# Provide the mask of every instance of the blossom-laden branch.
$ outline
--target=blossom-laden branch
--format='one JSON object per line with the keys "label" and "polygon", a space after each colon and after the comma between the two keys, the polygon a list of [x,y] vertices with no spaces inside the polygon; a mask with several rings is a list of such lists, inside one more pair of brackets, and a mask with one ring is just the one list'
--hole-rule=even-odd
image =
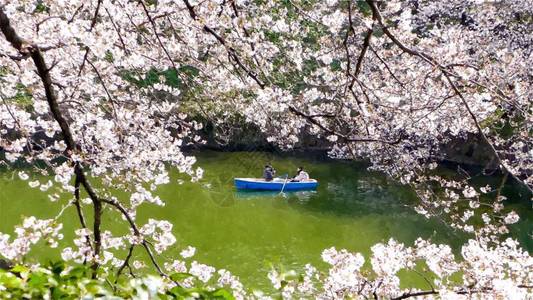
{"label": "blossom-laden branch", "polygon": [[[532,279],[527,270],[532,266],[533,261],[529,254],[518,247],[515,241],[508,239],[501,245],[494,248],[487,248],[476,241],[471,240],[462,247],[462,260],[457,262],[449,246],[434,244],[426,240],[418,239],[412,248],[391,239],[386,243],[379,243],[373,246],[370,260],[371,270],[361,269],[366,259],[359,253],[353,253],[346,250],[338,250],[332,247],[323,251],[322,258],[330,267],[326,274],[321,274],[312,265],[307,265],[301,280],[293,280],[290,273],[280,273],[274,269],[269,273],[269,278],[284,298],[313,296],[323,299],[341,299],[362,297],[379,299],[383,298],[398,299],[405,299],[431,295],[437,295],[443,299],[468,299],[474,295],[481,297],[505,297],[505,295],[513,295],[524,299],[531,295],[531,283]],[[418,273],[419,262],[424,262],[429,270],[422,275],[434,279],[430,289],[401,289],[398,271]],[[494,255],[502,250],[513,255],[503,260],[495,259]],[[450,278],[458,272],[462,272],[462,282],[458,282]],[[503,268],[506,264],[518,266],[513,271]]]}
{"label": "blossom-laden branch", "polygon": [[[265,84],[260,80],[256,73],[250,70],[242,61],[238,55],[236,49],[229,45],[227,43],[224,38],[214,31],[210,26],[204,25],[203,28],[204,31],[210,34],[222,45],[226,47],[229,55],[237,64],[241,68],[245,71],[247,75],[251,77],[259,86],[259,87],[264,88]],[[190,16],[193,20],[197,20],[198,18],[193,6],[189,2],[188,0],[183,0],[186,6]]]}
{"label": "blossom-laden branch", "polygon": [[[47,66],[44,58],[38,46],[29,44],[21,39],[17,34],[15,30],[10,24],[9,18],[4,12],[2,7],[0,7],[0,28],[8,42],[22,54],[29,53],[34,63],[45,90],[46,99],[51,112],[54,118],[60,126],[63,138],[67,146],[66,149],[67,157],[71,158],[71,155],[79,150],[74,139],[68,123],[64,117],[59,107],[55,90],[52,84],[52,80],[50,74],[50,70]],[[76,175],[76,181],[81,183],[92,200],[94,209],[94,220],[93,224],[94,236],[94,253],[99,254],[101,243],[100,229],[102,210],[100,201],[91,185],[88,181],[82,168],[79,162],[75,162],[74,168]],[[95,262],[93,263],[94,277],[99,264]],[[83,220],[80,214],[80,221],[83,227],[86,227]]]}
{"label": "blossom-laden branch", "polygon": [[168,277],[163,271],[160,267],[155,258],[149,246],[147,241],[142,237],[142,235],[134,221],[130,215],[127,211],[121,204],[116,201],[108,200],[102,200],[106,203],[109,204],[118,209],[121,213],[126,219],[128,221],[129,225],[133,231],[134,235],[133,239],[135,240],[140,239],[140,243],[148,254],[150,259],[157,271],[161,276]]}
{"label": "blossom-laden branch", "polygon": [[293,113],[306,119],[312,124],[316,125],[327,133],[336,136],[340,137],[343,141],[350,142],[359,142],[363,143],[368,142],[373,143],[371,142],[376,142],[394,145],[399,143],[404,137],[400,137],[396,140],[390,141],[377,138],[356,137],[346,136],[341,133],[335,131],[327,128],[318,121],[316,119],[317,116],[313,115],[314,116],[307,115],[304,113],[291,106],[290,105],[289,110]]}
{"label": "blossom-laden branch", "polygon": [[[84,242],[76,254],[70,248],[65,253],[66,257],[75,257],[84,262],[90,261],[96,277],[99,264],[109,261],[110,251],[102,252],[102,245],[109,242],[102,239],[101,218],[103,212],[102,201],[90,182],[87,174],[99,176],[102,172],[97,161],[104,162],[104,169],[111,170],[111,165],[117,166],[117,144],[125,145],[124,131],[128,128],[133,128],[135,123],[142,124],[138,132],[150,138],[136,136],[152,150],[165,144],[165,159],[158,160],[161,164],[151,171],[158,174],[150,175],[146,171],[152,168],[145,163],[159,155],[150,155],[134,163],[144,170],[142,174],[135,171],[131,164],[123,168],[138,179],[129,182],[146,182],[147,176],[158,177],[157,184],[167,183],[166,175],[160,176],[162,162],[170,160],[181,167],[181,171],[196,176],[201,176],[201,170],[194,172],[191,167],[195,160],[184,157],[179,150],[181,139],[192,131],[200,128],[196,122],[186,123],[181,116],[162,120],[162,116],[172,110],[171,105],[159,103],[155,105],[139,100],[145,108],[137,112],[133,120],[130,112],[137,109],[130,97],[125,97],[124,90],[118,91],[109,70],[117,71],[117,64],[103,65],[99,58],[99,48],[85,43],[80,46],[78,42],[68,45],[62,42],[55,46],[39,46],[37,42],[31,42],[24,40],[17,34],[9,16],[13,14],[12,5],[8,4],[0,8],[0,28],[8,44],[18,52],[21,59],[15,59],[18,68],[30,76],[32,82],[19,83],[19,80],[5,80],[1,77],[2,84],[6,83],[5,91],[9,98],[13,96],[11,87],[17,84],[28,88],[32,87],[36,113],[30,117],[50,114],[50,118],[45,117],[36,127],[21,119],[28,117],[9,102],[4,101],[5,107],[13,122],[31,126],[26,128],[19,126],[20,132],[29,132],[26,142],[34,147],[32,133],[45,129],[47,135],[54,143],[37,151],[30,149],[32,157],[10,144],[2,144],[2,148],[8,151],[6,156],[10,162],[19,158],[31,160],[35,157],[46,162],[56,174],[55,180],[64,191],[74,192],[74,200],[70,203],[75,206],[82,229],[78,232],[79,240]],[[75,16],[80,19],[87,18],[91,26],[82,30],[87,35],[91,35],[100,30],[104,17],[99,13],[103,8],[111,19],[113,7],[104,1],[97,1],[95,8],[82,5],[72,5],[73,13],[67,17],[47,18],[36,21],[38,26],[30,26],[36,29],[37,34],[50,34],[49,28],[61,23],[70,28],[80,26],[80,22],[75,22]],[[82,55],[56,59],[57,52],[51,55],[54,62],[51,68],[47,66],[44,51],[66,51],[70,45]],[[100,104],[92,103],[88,99],[100,99],[100,95],[108,98],[113,110],[113,115],[107,115]],[[92,204],[93,210],[92,231],[89,231],[83,212],[82,204]],[[103,127],[91,133],[86,130],[88,126],[106,123],[109,116],[115,127],[104,133]],[[82,88],[79,84],[88,73],[101,88],[93,89],[93,82]],[[31,57],[37,72],[39,81],[33,78],[31,66],[25,64],[25,59]],[[73,62],[76,66],[67,68],[69,74],[55,71],[67,62]],[[154,128],[164,128],[161,135],[157,137],[153,136],[147,126]],[[115,150],[103,151],[110,155],[105,159],[101,154],[102,147],[108,147],[115,143]],[[80,199],[80,188],[84,189],[90,200]],[[120,36],[122,50],[132,54],[125,46],[127,41]],[[51,184],[40,185],[43,191],[50,189]],[[124,154],[130,157],[133,152],[124,148]],[[15,72],[8,68],[7,76],[14,76]],[[39,186],[38,181],[31,181],[30,187]],[[120,120],[129,120],[132,124],[121,124]],[[143,245],[151,255],[148,243],[144,242]],[[116,135],[111,144],[108,134]],[[60,197],[54,194],[49,197],[55,201]],[[55,11],[58,15],[70,13],[66,11]],[[69,185],[73,175],[75,179],[74,186]],[[65,79],[65,75],[69,78],[66,84],[59,83]],[[115,178],[123,175],[113,171]],[[20,178],[26,180],[30,177],[25,174]],[[3,111],[0,126],[4,126]],[[118,24],[113,23],[119,36]],[[14,55],[6,55],[5,58],[12,59]],[[44,93],[40,91],[39,85],[44,87]],[[95,143],[96,139],[102,142],[99,146]],[[108,181],[107,186],[116,184]],[[151,118],[146,119],[149,110]],[[84,68],[88,63],[92,68]],[[60,134],[56,135],[57,125]],[[161,269],[156,265],[157,270],[162,273]],[[69,101],[60,101],[63,97]],[[81,110],[84,115],[77,115]],[[41,101],[45,99],[46,107]],[[91,243],[90,234],[94,237]],[[22,28],[26,25],[18,23]],[[97,138],[94,134],[102,135]],[[168,134],[172,130],[173,135]]]}
{"label": "blossom-laden branch", "polygon": [[533,194],[533,188],[521,180],[512,172],[509,169],[502,160],[498,152],[483,130],[478,119],[465,98],[463,94],[457,87],[451,77],[456,77],[457,75],[449,71],[449,67],[444,66],[436,61],[437,60],[427,54],[411,48],[405,45],[398,39],[391,32],[385,24],[382,15],[375,0],[366,0],[370,6],[374,17],[380,24],[384,33],[402,50],[411,55],[416,56],[429,63],[439,68],[452,89],[461,100],[472,119],[477,129],[478,133],[482,138],[485,143],[489,146],[500,167],[504,170],[519,182],[523,183],[526,188]]}

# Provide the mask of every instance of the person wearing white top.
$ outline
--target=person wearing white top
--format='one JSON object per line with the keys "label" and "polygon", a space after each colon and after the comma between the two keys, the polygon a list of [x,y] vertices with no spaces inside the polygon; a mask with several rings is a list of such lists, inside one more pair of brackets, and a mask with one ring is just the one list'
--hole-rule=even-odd
{"label": "person wearing white top", "polygon": [[310,178],[308,173],[304,171],[302,167],[300,167],[297,169],[297,173],[296,176],[290,181],[293,182],[300,182],[309,180],[309,178]]}

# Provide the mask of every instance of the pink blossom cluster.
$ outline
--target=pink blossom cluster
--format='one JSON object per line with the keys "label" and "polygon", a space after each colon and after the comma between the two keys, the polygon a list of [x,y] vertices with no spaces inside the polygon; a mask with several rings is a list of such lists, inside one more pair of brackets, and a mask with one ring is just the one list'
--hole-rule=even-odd
{"label": "pink blossom cluster", "polygon": [[[533,259],[528,253],[519,247],[516,241],[508,239],[493,248],[472,239],[461,248],[461,260],[456,259],[449,246],[440,244],[434,244],[429,241],[420,239],[416,240],[413,247],[408,247],[392,239],[385,244],[379,243],[372,247],[371,270],[364,267],[365,260],[362,254],[330,248],[323,251],[322,258],[330,267],[326,274],[316,273],[316,269],[307,265],[303,279],[297,280],[286,277],[291,272],[281,273],[273,269],[268,277],[284,299],[300,298],[306,295],[321,299],[340,299],[364,297],[382,297],[387,298],[424,296],[429,298],[450,299],[469,299],[473,296],[482,299],[527,299],[533,295],[531,291]],[[427,281],[427,289],[402,288],[398,275],[399,271],[412,272]],[[422,263],[427,266],[428,271],[420,271]],[[460,282],[452,277],[458,274],[463,278]]]}
{"label": "pink blossom cluster", "polygon": [[63,227],[61,223],[57,223],[55,219],[40,220],[32,216],[24,219],[21,226],[16,226],[14,230],[16,235],[12,241],[9,234],[0,233],[0,256],[1,256],[10,260],[21,261],[30,251],[32,246],[43,240],[47,243],[50,248],[58,248],[58,241],[63,240],[63,234],[60,232]]}

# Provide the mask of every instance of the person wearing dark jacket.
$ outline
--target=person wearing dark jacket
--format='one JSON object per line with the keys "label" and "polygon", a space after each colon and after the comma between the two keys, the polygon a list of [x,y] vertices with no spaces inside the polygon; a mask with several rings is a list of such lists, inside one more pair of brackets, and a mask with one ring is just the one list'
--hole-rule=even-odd
{"label": "person wearing dark jacket", "polygon": [[264,169],[263,176],[264,180],[267,181],[272,181],[276,171],[273,168],[270,164],[266,164]]}

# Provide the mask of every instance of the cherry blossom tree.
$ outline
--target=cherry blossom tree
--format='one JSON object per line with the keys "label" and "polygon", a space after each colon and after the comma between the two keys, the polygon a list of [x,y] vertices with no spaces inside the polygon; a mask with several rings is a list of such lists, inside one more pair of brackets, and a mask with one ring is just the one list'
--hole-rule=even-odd
{"label": "cherry blossom tree", "polygon": [[[475,234],[475,239],[463,247],[463,263],[450,258],[448,248],[420,240],[412,249],[393,243],[374,246],[372,264],[376,279],[361,279],[362,257],[345,252],[325,251],[326,261],[333,266],[324,281],[324,299],[364,294],[405,298],[422,292],[400,291],[396,274],[399,269],[412,267],[414,260],[425,259],[440,281],[425,295],[452,293],[456,295],[513,293],[519,290],[531,291],[531,278],[524,274],[531,266],[531,258],[512,241],[501,238],[519,218],[516,212],[505,210],[500,186],[475,189],[467,178],[451,179],[433,174],[444,143],[474,135],[491,150],[492,163],[503,175],[521,183],[530,193],[533,186],[532,96],[533,6],[529,1],[396,1],[301,1],[297,0],[277,1],[215,0],[149,1],[140,0],[46,1],[4,0],[0,2],[0,27],[4,42],[0,43],[0,144],[6,165],[25,163],[54,178],[47,182],[31,181],[29,172],[21,170],[17,174],[31,186],[49,194],[50,201],[57,201],[64,192],[73,196],[64,209],[76,209],[80,224],[73,247],[62,249],[62,258],[90,264],[95,277],[100,266],[116,265],[118,278],[129,267],[133,247],[142,247],[161,276],[178,285],[178,280],[170,278],[154,256],[175,243],[171,222],[151,219],[147,224],[137,224],[135,210],[145,203],[164,205],[164,200],[155,195],[156,186],[170,182],[166,164],[198,181],[203,170],[194,167],[195,159],[181,152],[184,145],[203,142],[196,132],[203,126],[187,115],[187,111],[202,114],[221,127],[234,115],[260,128],[272,143],[286,150],[295,147],[303,133],[330,142],[332,158],[371,160],[371,167],[413,187],[421,201],[415,210],[427,216],[440,216],[452,226]],[[0,235],[0,255],[19,261],[39,239],[47,239],[52,246],[61,238],[56,220],[26,219],[12,241],[8,235]],[[119,211],[131,233],[116,237],[101,228],[101,215],[105,209]],[[464,286],[448,285],[448,276],[456,270],[464,271]],[[192,267],[200,280],[215,271],[196,262]],[[128,192],[129,198],[117,198],[112,192],[118,189]],[[386,266],[393,255],[403,255],[395,266]],[[91,221],[84,216],[84,205],[94,211]],[[473,227],[472,216],[481,217],[484,225]],[[495,258],[489,263],[478,263],[485,253]],[[113,252],[126,249],[127,256],[119,259]],[[510,280],[513,290],[499,289],[507,284],[500,280]],[[294,285],[283,285],[288,298]],[[432,258],[428,253],[438,252],[447,257]],[[495,273],[494,278],[483,275],[486,270]],[[182,268],[180,261],[173,268]]]}

